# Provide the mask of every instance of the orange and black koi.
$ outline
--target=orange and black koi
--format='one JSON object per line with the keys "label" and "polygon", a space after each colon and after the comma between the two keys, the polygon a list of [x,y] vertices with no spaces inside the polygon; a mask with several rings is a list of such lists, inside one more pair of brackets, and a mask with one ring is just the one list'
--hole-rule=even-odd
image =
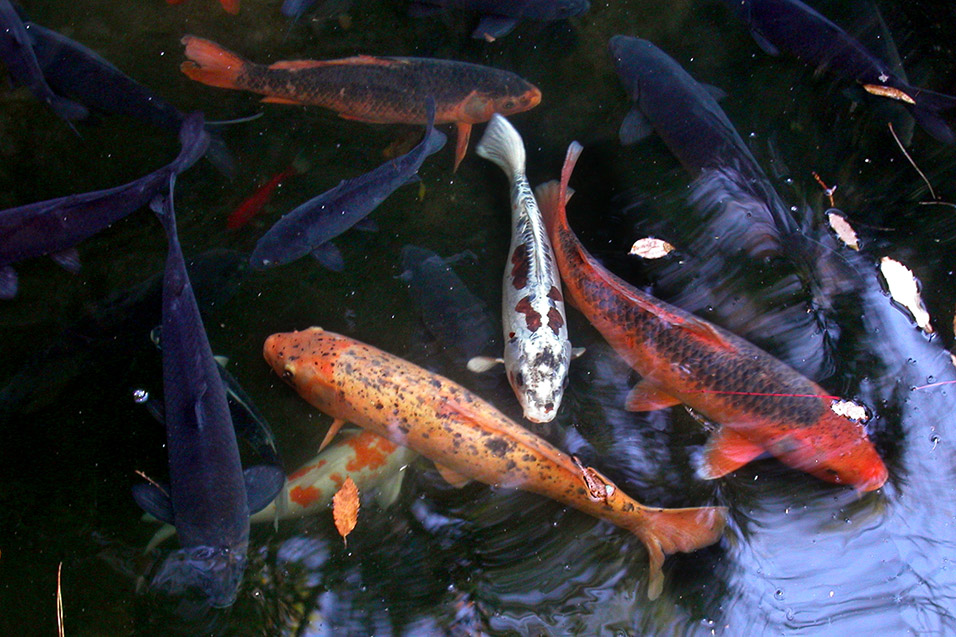
{"label": "orange and black koi", "polygon": [[541,102],[540,90],[513,73],[495,68],[449,60],[423,58],[358,56],[344,59],[280,61],[268,66],[249,62],[211,41],[189,35],[182,38],[188,60],[181,65],[181,70],[192,79],[216,87],[245,90],[265,95],[264,102],[305,105],[319,105],[337,112],[342,118],[371,123],[426,124],[424,103],[430,95],[436,102],[436,124],[456,123],[458,131],[455,168],[465,156],[472,125],[488,121],[494,113],[509,115],[529,110]]}
{"label": "orange and black koi", "polygon": [[581,311],[628,364],[642,375],[642,380],[629,394],[626,407],[632,411],[647,411],[683,403],[723,427],[708,442],[698,473],[707,480],[723,476],[768,451],[786,464],[830,482],[852,485],[862,492],[877,489],[887,480],[887,470],[861,425],[831,410],[834,399],[815,383],[752,344],[712,324],[637,289],[608,271],[587,252],[568,225],[565,206],[568,196],[567,184],[581,148],[576,142],[570,146],[560,181],[539,186],[536,192],[558,262],[567,298]]}

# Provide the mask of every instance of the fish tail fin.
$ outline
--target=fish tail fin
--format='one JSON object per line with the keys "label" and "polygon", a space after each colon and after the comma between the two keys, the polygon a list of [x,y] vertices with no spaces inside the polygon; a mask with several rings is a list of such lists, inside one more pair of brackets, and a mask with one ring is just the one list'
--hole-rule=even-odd
{"label": "fish tail fin", "polygon": [[236,54],[211,41],[187,34],[181,41],[186,47],[185,54],[189,60],[182,63],[180,68],[183,73],[193,80],[212,86],[223,88],[239,88],[238,79],[244,68],[248,63]]}
{"label": "fish tail fin", "polygon": [[953,144],[956,140],[953,130],[941,115],[942,113],[956,108],[956,97],[923,89],[911,89],[912,93],[907,93],[915,98],[915,105],[911,106],[910,110],[915,120],[926,132],[939,141],[946,144]]}
{"label": "fish tail fin", "polygon": [[566,204],[574,192],[568,185],[572,172],[583,148],[578,142],[574,141],[568,147],[560,181],[555,180],[539,185],[535,190],[535,195],[547,229],[550,236],[553,236],[553,228],[557,225],[567,225]]}
{"label": "fish tail fin", "polygon": [[521,136],[506,118],[497,113],[492,116],[485,130],[481,140],[475,148],[478,155],[493,162],[504,170],[509,177],[515,174],[521,174],[525,173],[526,153]]}
{"label": "fish tail fin", "polygon": [[659,596],[663,587],[663,576],[662,567],[665,556],[675,552],[691,552],[710,545],[718,541],[726,523],[727,508],[723,507],[697,507],[695,508],[663,509],[648,509],[637,527],[632,530],[646,546],[649,555],[648,598],[653,600]]}

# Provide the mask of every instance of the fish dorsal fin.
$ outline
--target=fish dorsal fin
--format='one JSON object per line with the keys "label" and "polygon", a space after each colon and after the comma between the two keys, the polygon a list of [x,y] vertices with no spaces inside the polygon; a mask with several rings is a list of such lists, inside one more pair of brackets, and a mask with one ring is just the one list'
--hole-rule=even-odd
{"label": "fish dorsal fin", "polygon": [[272,96],[261,99],[262,104],[263,103],[284,104],[289,105],[302,105],[305,103],[300,101],[289,98],[280,97]]}
{"label": "fish dorsal fin", "polygon": [[680,404],[681,401],[668,394],[658,387],[646,379],[642,379],[639,383],[632,388],[628,394],[625,404],[625,408],[629,411],[638,412],[654,411]]}
{"label": "fish dorsal fin", "polygon": [[259,465],[247,469],[243,472],[244,476],[249,513],[253,514],[263,509],[270,504],[281,491],[285,483],[285,476],[283,471],[275,465]]}
{"label": "fish dorsal fin", "polygon": [[142,483],[132,486],[132,493],[134,500],[140,508],[159,520],[170,524],[174,524],[174,513],[172,503],[168,491],[168,487],[164,488],[153,484],[145,484]]}
{"label": "fish dorsal fin", "polygon": [[726,338],[719,333],[715,327],[706,321],[693,316],[688,316],[680,321],[681,326],[693,334],[693,335],[711,345],[730,352],[736,352],[737,348],[732,345]]}
{"label": "fish dorsal fin", "polygon": [[764,453],[764,449],[733,430],[725,426],[712,436],[706,445],[704,451],[697,468],[698,477],[708,480],[718,478],[734,471]]}
{"label": "fish dorsal fin", "polygon": [[271,64],[268,68],[274,70],[298,70],[321,67],[346,65],[350,66],[359,65],[385,65],[400,64],[404,61],[365,55],[359,55],[346,58],[331,60],[297,60],[281,61]]}
{"label": "fish dorsal fin", "polygon": [[445,466],[435,462],[435,466],[439,473],[446,482],[457,488],[462,488],[470,482],[470,479],[452,470]]}

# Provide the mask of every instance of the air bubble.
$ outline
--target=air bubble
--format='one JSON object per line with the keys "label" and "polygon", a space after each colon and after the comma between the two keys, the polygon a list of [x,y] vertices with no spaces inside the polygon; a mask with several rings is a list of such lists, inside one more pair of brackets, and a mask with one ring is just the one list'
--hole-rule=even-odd
{"label": "air bubble", "polygon": [[145,402],[149,399],[149,394],[147,390],[143,389],[136,389],[132,392],[134,403],[141,404]]}

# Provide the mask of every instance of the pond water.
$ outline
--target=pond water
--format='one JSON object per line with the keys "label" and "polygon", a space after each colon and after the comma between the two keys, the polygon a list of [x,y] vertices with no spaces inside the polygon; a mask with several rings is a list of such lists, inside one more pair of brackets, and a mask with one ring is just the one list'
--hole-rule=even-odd
{"label": "pond water", "polygon": [[[864,404],[872,416],[866,426],[891,474],[884,488],[861,496],[764,458],[713,482],[697,480],[692,465],[707,437],[706,428],[681,406],[644,414],[624,411],[624,398],[638,378],[578,312],[568,309],[571,340],[588,351],[572,364],[567,396],[553,424],[528,427],[600,470],[642,503],[663,506],[727,505],[731,516],[723,539],[711,548],[666,559],[664,592],[655,602],[646,599],[647,554],[639,541],[620,529],[536,495],[474,484],[455,490],[423,459],[408,466],[397,502],[384,509],[366,492],[357,527],[344,546],[327,510],[300,520],[253,526],[246,576],[234,606],[218,611],[148,593],[148,578],[173,543],[142,553],[154,531],[130,496],[138,471],[162,481],[168,472],[164,430],[133,397],[134,390],[162,393],[162,361],[149,333],[161,321],[157,289],[168,246],[161,225],[145,207],[79,246],[83,269],[72,275],[43,257],[19,263],[19,296],[0,303],[0,625],[4,634],[50,634],[56,627],[57,566],[61,564],[66,634],[416,635],[861,634],[956,634],[956,385],[951,356],[956,289],[956,177],[956,149],[936,141],[891,107],[851,99],[843,82],[787,56],[766,56],[722,3],[698,0],[594,2],[586,15],[558,23],[525,23],[494,43],[471,39],[472,13],[409,18],[404,2],[356,1],[343,17],[307,16],[290,26],[275,2],[244,0],[236,17],[211,0],[127,2],[23,2],[31,19],[83,43],[184,111],[202,110],[211,121],[262,113],[260,119],[219,129],[238,165],[231,180],[203,160],[180,177],[176,191],[180,233],[211,345],[272,425],[287,473],[312,458],[330,422],[283,384],[261,358],[267,335],[316,325],[354,337],[453,378],[519,421],[522,413],[499,368],[479,377],[466,370],[454,347],[430,334],[402,272],[402,247],[412,243],[444,256],[471,252],[452,265],[469,289],[497,317],[510,234],[509,189],[500,169],[470,152],[453,174],[453,143],[424,162],[421,187],[402,187],[373,213],[379,232],[348,232],[336,241],[346,260],[345,272],[333,273],[309,258],[259,273],[240,265],[270,224],[304,200],[377,166],[392,142],[415,143],[421,127],[359,124],[320,108],[263,104],[254,95],[197,84],[180,73],[183,34],[204,36],[258,62],[367,54],[451,58],[512,70],[542,89],[542,104],[510,119],[525,139],[531,184],[557,178],[568,142],[578,140],[585,148],[572,182],[570,225],[606,267],[636,285],[747,338],[836,393]],[[797,220],[858,274],[848,293],[835,294],[826,266],[795,279],[793,265],[706,240],[722,223],[690,204],[692,177],[656,136],[624,148],[617,130],[630,105],[606,49],[616,33],[646,38],[668,53],[697,79],[725,91],[721,106]],[[178,150],[175,135],[132,119],[106,115],[77,125],[78,135],[23,89],[0,92],[0,208],[123,184],[169,162]],[[813,5],[875,46],[874,7],[879,9],[912,84],[956,94],[955,9],[937,1],[830,1]],[[887,295],[877,274],[883,255],[902,261],[917,275],[936,332],[929,337]],[[295,161],[309,169],[282,184],[260,215],[240,230],[226,230],[226,218],[247,195]],[[826,227],[827,199],[812,173],[836,188],[834,202],[861,236],[859,254],[836,244]],[[636,238],[663,237],[678,249],[658,262],[627,255]],[[890,120],[939,201],[889,134]]]}

